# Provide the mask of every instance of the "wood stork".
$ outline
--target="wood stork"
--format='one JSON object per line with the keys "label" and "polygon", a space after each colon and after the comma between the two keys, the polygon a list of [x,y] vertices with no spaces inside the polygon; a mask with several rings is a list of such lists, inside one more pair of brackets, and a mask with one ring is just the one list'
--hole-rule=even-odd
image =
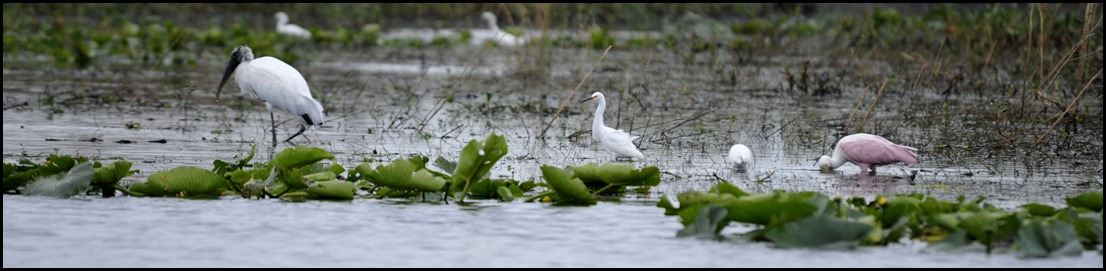
{"label": "wood stork", "polygon": [[277,12],[275,15],[277,22],[276,27],[276,31],[279,33],[305,39],[311,38],[311,33],[306,29],[302,27],[295,24],[290,24],[288,15],[283,12]]}
{"label": "wood stork", "polygon": [[276,125],[273,110],[293,115],[300,123],[301,129],[283,142],[287,142],[301,134],[310,126],[323,124],[323,107],[318,101],[314,99],[304,78],[295,68],[278,59],[268,56],[255,59],[249,46],[242,45],[236,48],[232,53],[216,94],[217,102],[223,87],[233,73],[242,92],[259,99],[264,102],[271,118],[273,142],[274,149],[277,145],[276,136]]}
{"label": "wood stork", "polygon": [[832,156],[821,156],[816,164],[823,172],[828,172],[840,166],[847,161],[859,166],[862,173],[867,172],[871,175],[875,175],[877,166],[901,162],[912,164],[917,162],[916,148],[897,144],[877,135],[858,133],[843,137],[837,142]]}
{"label": "wood stork", "polygon": [[601,144],[607,152],[617,160],[624,158],[631,158],[644,159],[643,153],[639,151],[632,141],[639,136],[632,136],[620,129],[615,129],[605,126],[603,114],[605,110],[606,104],[605,96],[600,92],[595,92],[587,99],[581,101],[581,103],[593,100],[598,100],[598,106],[595,112],[592,128],[593,138]]}

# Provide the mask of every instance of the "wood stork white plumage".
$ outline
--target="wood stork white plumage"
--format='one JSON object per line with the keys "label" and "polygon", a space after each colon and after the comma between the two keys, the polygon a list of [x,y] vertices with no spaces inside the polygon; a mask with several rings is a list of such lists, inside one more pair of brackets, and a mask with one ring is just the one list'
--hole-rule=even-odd
{"label": "wood stork white plumage", "polygon": [[625,131],[605,126],[603,114],[605,110],[606,104],[605,96],[600,92],[595,92],[587,99],[581,101],[581,103],[593,100],[598,100],[598,106],[595,112],[592,128],[593,138],[602,145],[607,152],[617,160],[625,158],[636,158],[640,160],[645,158],[642,152],[639,151],[632,141],[639,136],[631,136]]}
{"label": "wood stork white plumage", "polygon": [[305,39],[311,38],[311,33],[306,29],[302,27],[295,24],[290,24],[288,15],[283,12],[277,12],[275,15],[277,21],[276,28],[277,32],[282,34],[289,35]]}
{"label": "wood stork white plumage", "polygon": [[278,59],[268,56],[255,59],[249,46],[242,45],[236,48],[232,53],[216,94],[217,101],[229,77],[233,74],[242,92],[259,99],[264,102],[270,115],[272,125],[273,147],[277,147],[274,108],[278,111],[293,115],[300,123],[301,129],[283,142],[287,142],[304,132],[309,127],[323,124],[324,108],[312,95],[305,79],[295,68]]}

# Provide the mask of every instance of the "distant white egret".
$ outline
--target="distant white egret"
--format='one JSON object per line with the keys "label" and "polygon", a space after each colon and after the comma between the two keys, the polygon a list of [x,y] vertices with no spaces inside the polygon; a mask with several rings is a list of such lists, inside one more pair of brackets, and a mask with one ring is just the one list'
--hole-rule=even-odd
{"label": "distant white egret", "polygon": [[275,15],[277,22],[276,27],[276,31],[279,33],[305,39],[311,38],[311,33],[306,29],[295,24],[290,24],[288,15],[283,12],[277,12]]}
{"label": "distant white egret", "polygon": [[917,162],[916,148],[896,144],[880,136],[864,133],[858,133],[843,137],[837,142],[832,156],[821,156],[816,164],[823,172],[828,172],[840,166],[847,161],[859,166],[862,173],[867,172],[871,175],[875,175],[877,166],[901,162],[912,164]]}
{"label": "distant white egret", "polygon": [[735,169],[741,171],[746,171],[752,168],[754,163],[754,157],[752,151],[746,146],[742,144],[734,144],[730,149],[726,158],[727,164],[734,166]]}
{"label": "distant white egret", "polygon": [[513,34],[501,30],[497,24],[497,18],[492,12],[483,12],[481,18],[488,22],[490,31],[489,32],[477,31],[473,31],[472,43],[479,45],[483,45],[487,40],[500,45],[511,46],[520,46],[525,44],[526,40]]}
{"label": "distant white egret", "polygon": [[294,116],[301,125],[301,129],[283,142],[287,142],[301,134],[310,126],[321,125],[323,121],[323,107],[318,101],[314,99],[304,78],[295,68],[278,59],[268,56],[255,59],[249,47],[243,45],[238,47],[232,52],[231,57],[220,83],[216,94],[217,102],[222,89],[230,76],[234,74],[241,91],[263,101],[270,114],[272,128],[273,146],[276,147],[276,125],[273,113],[274,109]]}
{"label": "distant white egret", "polygon": [[587,99],[581,101],[581,103],[593,100],[597,100],[598,106],[595,112],[592,128],[593,138],[603,146],[603,148],[617,160],[624,158],[628,159],[631,158],[644,159],[643,153],[639,151],[632,141],[639,136],[632,136],[620,129],[615,129],[605,126],[603,114],[605,110],[606,104],[605,96],[600,92],[595,92]]}

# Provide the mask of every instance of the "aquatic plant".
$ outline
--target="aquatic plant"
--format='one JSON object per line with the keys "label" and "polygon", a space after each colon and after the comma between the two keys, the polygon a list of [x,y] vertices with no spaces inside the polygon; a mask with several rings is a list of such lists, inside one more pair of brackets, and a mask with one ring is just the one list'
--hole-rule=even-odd
{"label": "aquatic plant", "polygon": [[556,202],[568,205],[591,205],[597,202],[595,198],[588,190],[583,181],[573,175],[571,171],[553,166],[545,165],[541,165],[543,176],[550,188],[552,193],[544,193],[531,198],[529,201],[540,198],[556,195]]}
{"label": "aquatic plant", "polygon": [[327,159],[334,159],[333,155],[321,148],[306,146],[297,146],[285,149],[279,153],[268,163],[249,163],[254,156],[256,146],[253,146],[249,155],[233,164],[219,160],[215,160],[213,171],[230,182],[232,191],[245,198],[269,196],[295,201],[310,199],[352,200],[357,189],[353,182],[342,180],[349,184],[330,182],[337,179],[339,175],[345,172],[345,168],[338,164],[325,165],[320,162]]}
{"label": "aquatic plant", "polygon": [[722,230],[731,223],[744,223],[756,225],[756,230],[735,234],[739,239],[770,242],[779,247],[851,248],[864,245],[885,245],[907,237],[926,241],[934,244],[930,249],[961,250],[967,246],[978,246],[990,253],[997,250],[1019,250],[1023,257],[1079,256],[1083,249],[1093,249],[1102,243],[1101,191],[1089,192],[1067,199],[1070,205],[1062,210],[1039,204],[1025,204],[1021,210],[1009,212],[984,203],[982,197],[971,200],[962,197],[956,202],[945,201],[922,195],[901,195],[890,199],[880,196],[871,201],[858,197],[848,199],[832,198],[813,192],[786,192],[777,190],[770,193],[750,194],[728,183],[719,183],[708,192],[692,191],[678,194],[678,208],[665,196],[656,205],[664,209],[666,215],[677,215],[685,228],[677,232],[678,237],[695,237],[709,239],[725,239]]}
{"label": "aquatic plant", "polygon": [[91,188],[92,176],[93,175],[92,164],[87,162],[77,164],[64,174],[56,174],[39,178],[25,186],[21,191],[22,194],[36,196],[45,196],[61,198],[65,198],[76,195]]}
{"label": "aquatic plant", "polygon": [[94,167],[91,185],[101,189],[101,195],[104,197],[111,197],[115,195],[116,188],[122,179],[131,175],[136,172],[131,170],[132,163],[126,160],[118,160],[102,167],[99,162],[94,163]]}
{"label": "aquatic plant", "polygon": [[[364,182],[369,182],[379,187],[387,187],[397,191],[428,192],[442,192],[448,181],[441,176],[436,175],[426,168],[426,164],[430,158],[423,156],[416,155],[407,159],[397,159],[386,165],[380,165],[375,168],[372,167],[370,162],[363,163],[356,168],[364,180]],[[379,197],[387,196],[388,193],[378,193]]]}
{"label": "aquatic plant", "polygon": [[455,194],[460,193],[459,201],[463,202],[473,184],[481,179],[485,179],[494,165],[504,156],[508,153],[508,148],[504,137],[493,132],[484,141],[471,140],[462,150],[456,167],[452,174],[450,187],[450,191]]}
{"label": "aquatic plant", "polygon": [[[132,164],[125,160],[118,160],[106,166],[98,162],[89,162],[87,157],[52,154],[47,157],[43,164],[37,164],[24,158],[17,164],[4,163],[4,183],[5,193],[26,193],[25,189],[32,187],[30,193],[37,194],[47,194],[58,196],[65,194],[70,194],[70,189],[80,190],[77,192],[87,192],[92,188],[99,188],[102,197],[112,197],[115,193],[115,189],[120,188],[119,183],[122,179],[138,171],[130,170]],[[83,169],[77,175],[67,176],[74,173],[73,168],[83,163],[90,163],[90,174],[87,184],[83,177]],[[40,184],[33,184],[39,180],[47,180]],[[70,196],[78,194],[73,192]]]}
{"label": "aquatic plant", "polygon": [[146,182],[131,184],[126,191],[133,196],[166,197],[201,198],[216,198],[222,196],[223,192],[230,189],[230,183],[225,179],[212,171],[192,166],[183,166],[151,174]]}
{"label": "aquatic plant", "polygon": [[575,204],[590,205],[596,203],[596,196],[601,194],[613,188],[619,193],[623,192],[625,186],[654,186],[660,184],[659,169],[653,166],[634,169],[632,163],[606,163],[601,165],[590,163],[579,166],[568,166],[562,169],[554,166],[544,165],[541,168],[543,175],[550,190],[531,197],[526,201],[548,198],[561,204]]}

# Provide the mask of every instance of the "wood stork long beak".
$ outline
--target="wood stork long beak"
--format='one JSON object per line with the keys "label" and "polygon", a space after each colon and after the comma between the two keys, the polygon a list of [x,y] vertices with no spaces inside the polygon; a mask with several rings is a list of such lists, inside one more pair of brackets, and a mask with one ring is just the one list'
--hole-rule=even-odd
{"label": "wood stork long beak", "polygon": [[220,98],[221,91],[224,86],[229,78],[234,72],[241,63],[241,59],[239,50],[235,50],[232,54],[229,62],[226,68],[216,93],[216,101],[219,102]]}

